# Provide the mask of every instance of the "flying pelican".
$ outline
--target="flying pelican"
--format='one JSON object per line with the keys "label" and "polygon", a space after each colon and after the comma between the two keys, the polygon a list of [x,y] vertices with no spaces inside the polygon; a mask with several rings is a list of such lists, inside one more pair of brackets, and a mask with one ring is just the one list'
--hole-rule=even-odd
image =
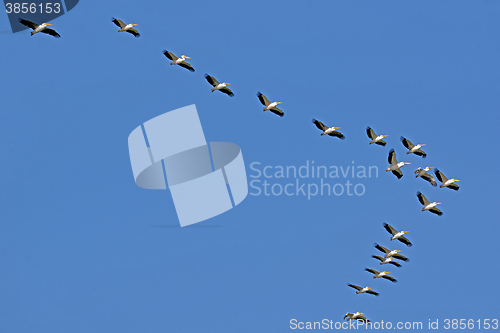
{"label": "flying pelican", "polygon": [[420,177],[427,181],[433,186],[437,186],[437,184],[433,176],[427,173],[430,169],[435,168],[433,167],[429,167],[423,168],[423,169],[419,167],[418,169],[414,171],[415,176],[416,178]]}
{"label": "flying pelican", "polygon": [[431,212],[440,216],[443,214],[436,206],[442,203],[437,202],[433,202],[431,203],[421,192],[417,192],[417,196],[420,202],[424,207],[423,209],[422,207],[422,211],[428,210]]}
{"label": "flying pelican", "polygon": [[401,136],[401,138],[400,138],[404,146],[410,150],[406,153],[408,154],[413,153],[416,155],[421,156],[424,158],[426,158],[426,154],[423,150],[419,149],[427,144],[421,144],[415,145],[409,140]]}
{"label": "flying pelican", "polygon": [[172,65],[178,65],[187,69],[192,72],[194,72],[195,71],[191,64],[185,61],[185,59],[191,59],[190,57],[183,55],[180,58],[173,54],[173,53],[166,50],[163,50],[163,54],[169,59],[173,61],[169,64]]}
{"label": "flying pelican", "polygon": [[340,129],[340,127],[329,127],[327,126],[323,123],[315,119],[312,120],[312,121],[316,126],[319,129],[323,131],[324,132],[320,135],[325,135],[334,136],[339,138],[343,140],[345,139],[345,136],[341,133],[338,131],[336,131],[336,129]]}
{"label": "flying pelican", "polygon": [[284,112],[276,106],[281,103],[283,102],[270,102],[265,95],[264,95],[259,91],[257,95],[261,103],[265,106],[263,110],[263,111],[267,111],[268,110],[281,117],[285,116],[284,115]]}
{"label": "flying pelican", "polygon": [[54,30],[49,28],[45,28],[48,26],[53,26],[53,24],[45,23],[41,23],[43,24],[39,25],[31,21],[20,18],[17,20],[22,24],[32,29],[31,36],[35,34],[40,32],[48,34],[54,37],[58,38],[62,37]]}
{"label": "flying pelican", "polygon": [[392,251],[380,245],[376,244],[375,243],[375,248],[376,248],[380,251],[385,253],[385,254],[384,258],[395,257],[393,258],[405,261],[409,261],[409,259],[404,256],[400,254],[399,255],[400,250],[392,250]]}
{"label": "flying pelican", "polygon": [[410,164],[412,163],[404,162],[397,162],[396,155],[394,149],[389,150],[388,161],[391,165],[386,169],[386,173],[388,171],[392,171],[393,174],[397,176],[399,180],[403,175],[402,171],[399,169],[402,167],[406,164]]}
{"label": "flying pelican", "polygon": [[365,269],[365,270],[373,274],[374,274],[373,278],[382,278],[387,279],[393,282],[397,282],[397,280],[391,276],[387,274],[391,273],[389,272],[384,271],[380,272],[374,269],[366,268]]}
{"label": "flying pelican", "polygon": [[381,135],[377,136],[373,130],[369,127],[368,126],[366,130],[368,137],[372,140],[368,143],[371,144],[377,144],[383,146],[387,145],[386,144],[386,143],[383,139],[384,137],[388,137],[388,135]]}
{"label": "flying pelican", "polygon": [[345,319],[347,318],[347,321],[353,320],[357,320],[361,321],[365,323],[369,323],[370,322],[366,317],[362,316],[364,313],[357,312],[355,313],[346,313],[346,315],[342,318]]}
{"label": "flying pelican", "polygon": [[411,248],[412,244],[404,235],[405,233],[409,233],[409,231],[401,231],[399,232],[394,228],[390,225],[386,223],[383,224],[383,225],[386,230],[393,235],[390,240],[392,241],[392,240],[396,239],[400,241]]}
{"label": "flying pelican", "polygon": [[119,29],[118,32],[127,32],[135,36],[136,37],[140,37],[140,36],[139,32],[135,29],[133,27],[139,25],[137,24],[126,24],[122,21],[113,17],[112,20],[113,23],[119,27],[120,27],[120,31]]}
{"label": "flying pelican", "polygon": [[460,180],[456,179],[449,179],[444,176],[444,174],[437,169],[435,170],[435,174],[439,181],[443,183],[440,186],[440,188],[447,187],[456,191],[460,190],[459,189],[459,186],[453,182],[457,182]]}
{"label": "flying pelican", "polygon": [[377,296],[379,296],[379,293],[376,292],[371,289],[373,288],[367,287],[364,288],[356,285],[350,284],[348,284],[348,286],[353,288],[357,290],[356,294],[360,294],[365,293],[371,294]]}
{"label": "flying pelican", "polygon": [[401,267],[401,263],[400,265],[393,257],[386,258],[382,258],[384,257],[372,255],[372,258],[378,259],[380,261],[380,265],[387,264],[391,264],[397,267]]}
{"label": "flying pelican", "polygon": [[213,77],[207,74],[205,74],[205,76],[206,80],[214,87],[210,90],[213,92],[217,90],[221,91],[221,92],[226,94],[232,97],[234,96],[233,92],[227,87],[225,86],[230,85],[232,84],[230,83],[220,83]]}

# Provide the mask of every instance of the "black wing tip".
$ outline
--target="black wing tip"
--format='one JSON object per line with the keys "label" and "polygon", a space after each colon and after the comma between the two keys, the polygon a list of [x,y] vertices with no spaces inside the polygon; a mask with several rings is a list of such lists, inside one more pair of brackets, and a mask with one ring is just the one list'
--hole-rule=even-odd
{"label": "black wing tip", "polygon": [[383,224],[384,227],[388,226],[388,225],[385,221]]}
{"label": "black wing tip", "polygon": [[401,142],[402,141],[406,140],[405,137],[401,136],[400,137]]}
{"label": "black wing tip", "polygon": [[409,246],[407,247],[412,247],[413,245],[411,242],[405,245]]}
{"label": "black wing tip", "polygon": [[259,90],[257,93],[258,98],[259,97],[262,95],[263,95]]}
{"label": "black wing tip", "polygon": [[206,73],[204,75],[205,79],[206,78],[210,77],[210,75]]}
{"label": "black wing tip", "polygon": [[396,151],[392,148],[391,148],[389,152],[390,155],[392,153]]}
{"label": "black wing tip", "polygon": [[319,121],[315,118],[312,118],[312,122],[315,123]]}
{"label": "black wing tip", "polygon": [[187,70],[191,71],[189,72],[195,72],[195,70],[196,69],[192,68]]}
{"label": "black wing tip", "polygon": [[419,191],[417,191],[417,196],[419,196],[423,194]]}
{"label": "black wing tip", "polygon": [[21,21],[25,20],[20,17],[18,17],[18,22],[23,22]]}
{"label": "black wing tip", "polygon": [[111,17],[111,21],[113,22],[118,19],[114,17]]}
{"label": "black wing tip", "polygon": [[368,126],[367,125],[366,130],[370,130],[371,128],[372,127]]}

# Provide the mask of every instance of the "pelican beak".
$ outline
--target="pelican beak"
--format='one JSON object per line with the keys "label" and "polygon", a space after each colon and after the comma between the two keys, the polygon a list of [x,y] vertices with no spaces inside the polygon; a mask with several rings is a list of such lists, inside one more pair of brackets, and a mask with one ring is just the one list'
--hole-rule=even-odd
{"label": "pelican beak", "polygon": [[436,168],[434,167],[429,167],[429,169]]}
{"label": "pelican beak", "polygon": [[45,25],[49,26],[53,26],[53,24],[50,24],[46,23]]}
{"label": "pelican beak", "polygon": [[426,144],[420,144],[420,146],[426,146]]}
{"label": "pelican beak", "polygon": [[409,162],[402,162],[405,164],[412,164]]}
{"label": "pelican beak", "polygon": [[401,250],[395,250],[395,252],[401,252]]}
{"label": "pelican beak", "polygon": [[391,272],[385,272],[383,273],[389,274]]}
{"label": "pelican beak", "polygon": [[364,315],[364,313],[359,313],[360,315]]}
{"label": "pelican beak", "polygon": [[382,137],[388,137],[390,135],[382,135]]}
{"label": "pelican beak", "polygon": [[373,288],[367,287],[367,290],[369,290]]}
{"label": "pelican beak", "polygon": [[443,204],[439,202],[438,202],[435,204]]}
{"label": "pelican beak", "polygon": [[459,182],[461,180],[455,179],[453,179],[454,181]]}
{"label": "pelican beak", "polygon": [[231,83],[226,83],[226,85],[231,85]]}
{"label": "pelican beak", "polygon": [[191,59],[191,57],[185,56],[186,59]]}
{"label": "pelican beak", "polygon": [[138,24],[130,24],[133,26],[138,26]]}
{"label": "pelican beak", "polygon": [[282,104],[282,102],[277,102],[277,104]]}
{"label": "pelican beak", "polygon": [[340,129],[342,127],[333,127],[333,129]]}
{"label": "pelican beak", "polygon": [[409,231],[403,231],[403,233],[409,233]]}

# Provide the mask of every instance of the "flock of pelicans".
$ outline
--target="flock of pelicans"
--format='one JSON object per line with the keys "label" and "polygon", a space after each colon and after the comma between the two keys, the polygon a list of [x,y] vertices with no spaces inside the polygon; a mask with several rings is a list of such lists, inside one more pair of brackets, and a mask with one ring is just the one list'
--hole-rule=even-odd
{"label": "flock of pelicans", "polygon": [[[434,167],[419,168],[413,172],[416,178],[419,177],[427,181],[433,186],[437,186],[436,181],[432,175],[427,172],[431,169],[435,169],[435,175],[441,183],[440,188],[446,187],[456,191],[460,188],[455,182],[460,181],[453,178],[449,179],[440,171]],[[372,255],[372,258],[377,259],[380,265],[391,264],[397,267],[402,267],[398,260],[405,261],[410,260],[399,252],[401,250],[391,250],[385,247],[375,243],[374,247],[385,255],[383,256]],[[388,161],[390,165],[385,171],[390,171],[399,179],[404,176],[401,169],[404,165],[412,163],[404,162],[398,162],[393,148],[389,152]],[[383,226],[392,236],[390,240],[398,240],[409,247],[413,245],[404,235],[409,231],[399,231],[385,222]],[[423,206],[422,211],[429,211],[440,216],[443,214],[436,206],[442,203],[437,202],[430,202],[421,192],[417,192],[418,199]],[[402,144],[408,149],[407,154],[414,154],[424,158],[428,155],[421,149],[426,144],[420,144],[414,145],[408,138],[401,137]],[[382,146],[386,146],[384,139],[388,135],[377,135],[371,127],[367,127],[367,135],[371,140],[368,144],[377,144]],[[384,271],[380,271],[370,268],[365,268],[365,271],[373,274],[373,278],[383,278],[393,282],[398,282],[395,278],[389,275],[390,272]],[[328,128],[320,122],[313,120],[317,127],[323,130],[325,134],[338,137],[342,139],[345,137],[339,132],[335,131],[336,128]],[[343,319],[348,320],[357,320],[364,323],[370,322],[361,311],[353,313],[348,312]],[[352,284],[347,285],[357,290],[355,294],[361,294],[365,293],[377,296],[380,294],[369,287],[363,287]]]}
{"label": "flock of pelicans", "polygon": [[[404,255],[400,254],[401,250],[392,250],[375,243],[375,248],[382,252],[384,256],[373,255],[372,258],[377,259],[380,265],[391,264],[397,267],[402,267],[398,260],[409,261]],[[46,23],[39,25],[31,21],[20,18],[18,22],[32,29],[31,35],[41,32],[59,38],[60,36],[56,31],[46,27],[53,25]],[[391,149],[388,156],[389,167],[385,171],[390,171],[399,179],[403,177],[402,167],[407,164],[412,164],[407,162],[397,162],[395,150]],[[283,118],[284,112],[277,107],[282,102],[272,102],[259,91],[257,97],[264,107],[263,111],[269,111]],[[177,65],[193,72],[195,71],[191,64],[186,61],[189,57],[184,55],[177,57],[174,53],[164,50],[163,54],[171,61],[170,65]],[[329,127],[320,121],[313,118],[312,122],[322,131],[321,135],[327,135],[344,140],[345,136],[339,131],[340,127]],[[232,97],[233,93],[226,82],[221,83],[212,76],[205,74],[205,78],[212,87],[212,93],[217,90]],[[417,195],[418,199],[423,206],[422,211],[429,211],[439,216],[443,214],[436,206],[442,203],[436,202],[431,202],[419,191]],[[392,236],[390,240],[397,240],[408,246],[413,245],[404,235],[409,231],[399,231],[385,222],[383,226]],[[460,181],[453,178],[449,179],[436,168],[434,174],[441,183],[440,188],[446,187],[457,191],[460,187],[454,183]],[[414,154],[425,158],[426,154],[421,148],[426,144],[419,144],[415,145],[408,139],[401,137],[402,144],[408,149],[407,154]],[[117,32],[127,32],[137,37],[141,36],[134,27],[138,24],[126,24],[117,18],[112,18],[112,22],[120,28]],[[437,186],[436,179],[427,172],[435,167],[427,167],[414,170],[415,178],[419,177],[427,181],[433,186]],[[366,131],[370,140],[369,144],[376,144],[382,146],[386,146],[384,139],[389,135],[378,135],[368,126]],[[366,268],[365,270],[373,275],[373,279],[380,278],[386,279],[392,282],[398,282],[395,278],[389,275],[390,272]],[[356,294],[369,294],[379,296],[378,292],[369,287],[363,287],[349,283],[348,286],[356,289]],[[343,319],[350,320],[356,320],[366,323],[371,322],[360,312],[346,314]]]}

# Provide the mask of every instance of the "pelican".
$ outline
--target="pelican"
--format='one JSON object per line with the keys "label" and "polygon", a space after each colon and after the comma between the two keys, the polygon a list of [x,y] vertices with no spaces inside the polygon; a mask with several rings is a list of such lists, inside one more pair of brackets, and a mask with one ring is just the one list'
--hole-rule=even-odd
{"label": "pelican", "polygon": [[413,153],[416,155],[421,156],[424,158],[426,158],[426,154],[423,150],[419,149],[427,144],[421,144],[415,145],[409,140],[401,136],[401,138],[400,138],[404,146],[410,150],[406,153],[408,154]]}
{"label": "pelican", "polygon": [[120,31],[119,29],[118,32],[127,32],[135,36],[136,37],[140,37],[140,36],[139,32],[135,29],[133,27],[139,25],[137,24],[126,24],[122,21],[113,17],[112,20],[113,23],[119,27],[120,27]]}
{"label": "pelican", "polygon": [[400,250],[392,250],[392,251],[380,245],[376,244],[375,243],[375,248],[376,248],[380,251],[385,253],[385,254],[384,258],[395,257],[393,258],[405,261],[409,261],[409,259],[404,256],[400,254],[399,255]]}
{"label": "pelican", "polygon": [[371,144],[377,144],[383,146],[387,145],[386,144],[386,142],[382,139],[389,136],[387,135],[381,135],[377,136],[373,130],[369,127],[368,126],[366,130],[368,137],[372,140],[368,143]]}
{"label": "pelican", "polygon": [[365,270],[373,274],[374,274],[373,278],[383,278],[389,280],[393,282],[397,282],[397,280],[391,276],[387,274],[391,273],[389,272],[384,271],[380,272],[374,269],[366,268]]}
{"label": "pelican", "polygon": [[444,174],[437,169],[435,170],[435,174],[439,181],[443,183],[440,186],[440,188],[447,187],[456,191],[460,190],[459,189],[459,186],[453,182],[457,182],[460,180],[456,179],[449,179],[444,176]]}
{"label": "pelican", "polygon": [[282,102],[278,102],[276,101],[271,103],[267,98],[265,95],[264,95],[259,91],[257,95],[261,103],[265,106],[263,110],[264,111],[268,111],[268,110],[281,117],[285,116],[284,115],[284,112],[276,106],[279,104],[282,104]]}
{"label": "pelican", "polygon": [[225,86],[230,85],[232,84],[230,83],[220,83],[213,77],[207,74],[205,74],[205,76],[206,80],[214,87],[210,90],[213,92],[217,90],[221,91],[221,92],[226,94],[232,97],[235,95],[230,91],[232,90]]}
{"label": "pelican", "polygon": [[396,239],[400,241],[409,247],[412,246],[412,243],[405,237],[404,236],[405,233],[409,233],[409,231],[401,231],[399,232],[394,228],[390,225],[386,223],[383,224],[383,225],[386,230],[390,233],[392,234],[391,241]]}
{"label": "pelican", "polygon": [[369,323],[370,322],[366,317],[362,316],[364,313],[357,312],[355,313],[346,313],[346,315],[342,318],[345,319],[347,318],[347,321],[353,320],[357,320],[361,321],[365,323]]}
{"label": "pelican", "polygon": [[437,184],[433,176],[427,173],[430,169],[435,168],[433,167],[429,167],[423,168],[423,169],[419,167],[418,169],[414,171],[415,176],[416,178],[420,177],[427,181],[433,186],[437,186]]}
{"label": "pelican", "polygon": [[350,284],[348,284],[348,286],[353,288],[357,290],[356,294],[360,294],[365,293],[371,294],[376,296],[380,296],[378,295],[380,294],[372,290],[372,288],[368,287],[363,287],[365,288],[356,285]]}
{"label": "pelican", "polygon": [[338,131],[335,130],[340,129],[340,127],[329,127],[327,126],[323,123],[315,119],[312,120],[312,121],[316,126],[319,129],[323,131],[324,132],[320,135],[325,135],[334,136],[339,138],[343,140],[345,139],[345,136],[341,133]]}
{"label": "pelican", "polygon": [[431,203],[421,192],[417,192],[417,196],[420,202],[424,207],[423,209],[422,207],[422,211],[428,210],[431,212],[440,216],[443,214],[436,206],[442,203],[437,202],[433,202]]}
{"label": "pelican", "polygon": [[163,54],[169,59],[173,61],[169,64],[172,65],[178,65],[189,70],[189,71],[193,72],[195,71],[191,64],[185,61],[185,59],[191,59],[190,57],[183,55],[180,58],[173,54],[173,53],[166,50],[163,50]]}
{"label": "pelican", "polygon": [[391,264],[397,267],[401,267],[401,263],[400,265],[393,257],[386,258],[382,258],[384,257],[372,255],[372,258],[377,259],[380,261],[380,265],[387,264]]}
{"label": "pelican", "polygon": [[393,148],[389,152],[388,161],[391,165],[386,169],[386,173],[388,171],[392,171],[393,174],[397,176],[399,180],[403,175],[402,171],[399,169],[402,167],[406,164],[410,164],[412,163],[404,162],[397,162],[396,155],[396,154]]}
{"label": "pelican", "polygon": [[43,24],[39,25],[31,21],[20,18],[17,20],[22,24],[34,30],[30,32],[32,37],[35,34],[40,32],[48,34],[56,38],[60,38],[61,36],[54,30],[46,27],[49,26],[53,26],[53,24],[45,23],[41,23]]}

